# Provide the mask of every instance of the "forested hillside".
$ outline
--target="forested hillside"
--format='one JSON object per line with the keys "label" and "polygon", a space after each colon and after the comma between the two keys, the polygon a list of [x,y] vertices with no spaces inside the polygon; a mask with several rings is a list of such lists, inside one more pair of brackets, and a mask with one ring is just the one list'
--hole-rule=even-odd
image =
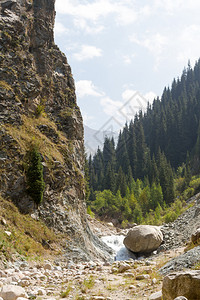
{"label": "forested hillside", "polygon": [[[187,68],[183,72],[181,77],[173,80],[171,88],[165,88],[161,99],[155,99],[152,105],[148,105],[147,109],[145,113],[139,112],[129,124],[125,124],[124,128],[119,134],[117,145],[115,145],[113,139],[105,138],[103,150],[98,149],[97,153],[88,159],[88,176],[89,180],[88,195],[88,206],[100,216],[118,219],[119,223],[131,221],[140,223],[151,219],[160,218],[164,210],[168,216],[169,220],[175,218],[182,209],[184,205],[184,199],[192,195],[199,190],[199,177],[200,131],[199,127],[200,113],[200,59],[192,69],[189,63]],[[171,206],[167,212],[166,208]]]}

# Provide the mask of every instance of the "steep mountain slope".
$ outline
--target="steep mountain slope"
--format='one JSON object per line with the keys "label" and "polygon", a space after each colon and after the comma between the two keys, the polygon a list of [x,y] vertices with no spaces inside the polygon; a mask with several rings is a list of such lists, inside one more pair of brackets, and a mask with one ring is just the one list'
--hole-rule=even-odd
{"label": "steep mountain slope", "polygon": [[[0,70],[1,74],[0,87],[0,191],[3,197],[11,199],[19,207],[20,211],[27,213],[34,212],[35,218],[39,217],[56,230],[67,233],[70,239],[69,248],[73,251],[78,245],[78,252],[83,258],[87,259],[92,256],[104,257],[101,244],[92,234],[88,225],[85,212],[84,171],[84,149],[82,117],[76,101],[74,81],[66,58],[54,43],[53,33],[55,14],[54,5],[56,0],[35,0],[31,1],[23,0],[17,1],[13,0],[9,1],[3,0],[1,3],[0,29]],[[36,210],[34,202],[27,192],[27,172],[28,158],[27,154],[33,145],[37,148],[42,158],[45,187],[43,204]]]}
{"label": "steep mountain slope", "polygon": [[200,191],[200,121],[199,117],[200,113],[200,60],[195,63],[194,68],[189,65],[183,72],[180,78],[174,79],[171,88],[165,88],[161,99],[155,99],[152,105],[148,105],[146,113],[140,111],[129,124],[127,122],[120,133],[116,144],[113,139],[105,138],[102,150],[98,150],[94,156],[88,160],[89,172],[90,195],[88,203],[98,216],[114,218],[121,222],[133,222],[140,223],[146,219],[148,223],[151,219],[151,211],[157,212],[165,208],[165,204],[170,205],[177,199],[182,207],[182,200],[186,199]]}

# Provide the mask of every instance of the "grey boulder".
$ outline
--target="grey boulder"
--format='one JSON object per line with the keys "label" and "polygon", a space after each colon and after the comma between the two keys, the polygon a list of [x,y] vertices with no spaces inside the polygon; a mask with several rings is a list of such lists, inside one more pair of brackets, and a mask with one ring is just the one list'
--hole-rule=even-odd
{"label": "grey boulder", "polygon": [[131,229],[130,230],[125,238],[123,242],[126,248],[133,252],[140,253],[149,253],[155,250],[159,247],[163,240],[163,236],[161,231],[159,227],[158,226],[146,225],[138,225]]}

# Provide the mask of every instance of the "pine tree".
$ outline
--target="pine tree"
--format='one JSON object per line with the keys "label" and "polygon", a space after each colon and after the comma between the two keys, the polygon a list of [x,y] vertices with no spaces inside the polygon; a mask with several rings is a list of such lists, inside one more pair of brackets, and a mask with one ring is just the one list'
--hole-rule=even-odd
{"label": "pine tree", "polygon": [[170,164],[168,163],[166,158],[164,154],[159,149],[158,154],[158,159],[159,175],[159,179],[163,194],[164,200],[167,204],[172,203],[175,197],[174,186],[174,181],[173,172]]}
{"label": "pine tree", "polygon": [[104,189],[108,189],[112,191],[113,193],[115,190],[115,185],[116,187],[115,178],[115,174],[113,170],[110,162],[108,162],[104,178]]}
{"label": "pine tree", "polygon": [[116,183],[116,191],[118,191],[119,190],[122,197],[124,197],[126,194],[127,187],[125,174],[124,174],[122,169],[120,166],[118,173]]}
{"label": "pine tree", "polygon": [[27,178],[27,184],[28,186],[27,191],[28,193],[34,201],[37,207],[41,203],[43,199],[43,195],[45,187],[45,185],[43,177],[43,166],[41,162],[41,156],[36,146],[32,145],[30,150],[28,154],[29,159],[28,160],[28,167],[26,176]]}
{"label": "pine tree", "polygon": [[125,132],[122,133],[120,132],[118,140],[118,143],[116,149],[117,168],[118,171],[120,167],[121,167],[125,175],[126,173],[127,175],[128,169],[130,164],[127,150],[126,141],[126,137]]}

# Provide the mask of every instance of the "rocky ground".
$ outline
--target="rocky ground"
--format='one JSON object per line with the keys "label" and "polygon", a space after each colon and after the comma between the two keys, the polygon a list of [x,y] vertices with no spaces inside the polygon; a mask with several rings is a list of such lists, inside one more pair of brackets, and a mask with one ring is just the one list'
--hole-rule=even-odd
{"label": "rocky ground", "polygon": [[20,261],[13,263],[8,263],[5,269],[0,271],[0,285],[4,287],[11,285],[23,287],[24,290],[21,290],[21,296],[26,299],[49,299],[53,300],[62,298],[71,299],[111,299],[115,300],[120,299],[147,299],[152,292],[161,289],[162,277],[156,272],[163,263],[163,262],[179,254],[181,250],[177,251],[168,251],[156,257],[144,259],[140,261],[135,261],[131,260],[123,262],[114,262],[113,264],[88,262],[76,264],[58,261],[35,264]]}
{"label": "rocky ground", "polygon": [[193,197],[188,200],[187,204],[189,208],[172,223],[166,224],[161,228],[164,238],[164,243],[160,246],[159,251],[173,249],[183,245],[190,240],[191,235],[195,230],[196,228],[200,227],[200,193]]}
{"label": "rocky ground", "polygon": [[[22,261],[8,262],[0,272],[0,285],[5,291],[3,299],[11,299],[6,297],[6,288],[10,290],[17,287],[22,287],[18,292],[22,298],[17,298],[18,300],[29,299],[49,299],[54,300],[63,298],[68,299],[110,299],[115,300],[122,299],[149,299],[151,294],[161,290],[162,286],[163,277],[172,271],[187,269],[199,266],[200,258],[200,245],[184,254],[184,250],[186,246],[185,241],[189,241],[192,233],[199,225],[200,220],[199,209],[199,194],[188,201],[189,208],[188,211],[181,215],[174,223],[162,226],[165,243],[161,246],[157,254],[138,260],[131,259],[123,262],[104,263],[100,261],[81,262],[75,263],[67,257],[58,257],[53,260],[49,260],[41,262],[30,262]],[[126,234],[127,230],[120,230],[115,228],[112,224],[108,224],[89,218],[92,230],[99,236],[109,235]]]}

